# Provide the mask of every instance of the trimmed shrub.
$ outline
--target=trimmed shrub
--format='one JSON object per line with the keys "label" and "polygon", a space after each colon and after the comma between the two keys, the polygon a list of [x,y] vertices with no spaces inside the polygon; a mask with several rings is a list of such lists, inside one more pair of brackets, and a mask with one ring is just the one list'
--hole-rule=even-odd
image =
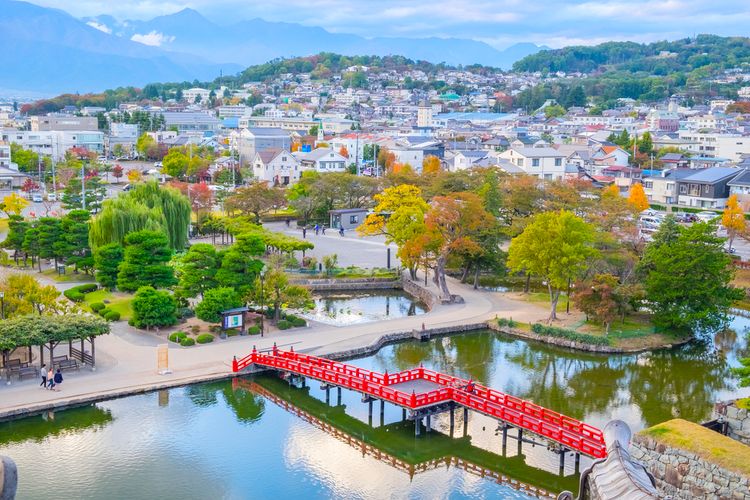
{"label": "trimmed shrub", "polygon": [[116,311],[110,310],[109,312],[103,315],[104,319],[108,321],[119,321],[121,317],[120,313]]}
{"label": "trimmed shrub", "polygon": [[259,326],[257,325],[253,325],[247,329],[247,333],[250,335],[257,335],[261,333],[261,330]]}
{"label": "trimmed shrub", "polygon": [[168,338],[171,342],[174,342],[179,343],[186,338],[187,338],[187,336],[184,332],[180,331],[171,334]]}
{"label": "trimmed shrub", "polygon": [[106,306],[103,302],[97,302],[90,304],[90,307],[93,311],[98,313],[98,312],[103,309],[107,307]]}
{"label": "trimmed shrub", "polygon": [[99,315],[103,317],[108,313],[112,311],[110,308],[106,307],[102,309],[101,309],[97,312]]}
{"label": "trimmed shrub", "polygon": [[73,287],[83,294],[89,293],[97,290],[98,289],[98,285],[94,283],[87,283],[89,284],[84,284]]}
{"label": "trimmed shrub", "polygon": [[239,331],[236,329],[232,328],[225,330],[225,333],[227,337],[231,337],[239,335]]}
{"label": "trimmed shrub", "polygon": [[293,327],[292,323],[286,320],[281,320],[277,323],[277,327],[281,330],[285,330],[289,329]]}
{"label": "trimmed shrub", "polygon": [[298,317],[295,317],[291,318],[287,318],[288,321],[291,322],[294,327],[303,327],[307,326],[307,323],[305,319]]}
{"label": "trimmed shrub", "polygon": [[531,330],[535,333],[552,337],[563,338],[577,342],[595,345],[610,345],[610,339],[607,337],[602,337],[581,333],[571,330],[539,324],[540,323],[536,323],[531,326]]}
{"label": "trimmed shrub", "polygon": [[187,347],[195,345],[195,341],[193,338],[187,337],[180,341],[180,345],[184,347]]}
{"label": "trimmed shrub", "polygon": [[200,344],[204,344],[213,342],[214,338],[214,336],[208,333],[206,333],[198,336],[197,335],[196,341]]}
{"label": "trimmed shrub", "polygon": [[190,329],[193,334],[198,334],[200,331],[200,326],[198,325],[192,325],[190,328]]}
{"label": "trimmed shrub", "polygon": [[85,299],[85,295],[79,291],[74,288],[70,288],[72,289],[65,290],[63,293],[65,297],[74,302],[81,302]]}

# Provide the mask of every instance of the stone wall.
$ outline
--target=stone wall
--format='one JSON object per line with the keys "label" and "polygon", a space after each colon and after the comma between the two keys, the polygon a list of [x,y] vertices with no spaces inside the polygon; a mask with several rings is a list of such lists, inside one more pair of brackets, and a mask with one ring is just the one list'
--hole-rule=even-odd
{"label": "stone wall", "polygon": [[632,458],[645,464],[652,475],[662,496],[669,496],[676,500],[680,499],[689,500],[697,499],[718,500],[731,499],[750,500],[750,490],[748,478],[706,460],[686,450],[673,448],[646,436],[635,435],[631,444],[630,454]]}
{"label": "stone wall", "polygon": [[718,419],[727,423],[727,435],[731,438],[750,446],[750,411],[736,406],[736,401],[729,401],[731,402],[717,403],[714,408],[712,419]]}
{"label": "stone wall", "polygon": [[0,500],[15,500],[17,484],[17,469],[13,460],[8,457],[0,456]]}
{"label": "stone wall", "polygon": [[402,286],[404,291],[415,297],[426,305],[430,310],[437,304],[441,302],[439,297],[431,291],[418,283],[407,278],[408,277],[403,277],[402,282]]}
{"label": "stone wall", "polygon": [[369,290],[398,289],[402,289],[402,283],[400,279],[386,278],[337,279],[334,278],[330,279],[298,279],[291,281],[295,284],[304,286],[313,291],[352,291]]}

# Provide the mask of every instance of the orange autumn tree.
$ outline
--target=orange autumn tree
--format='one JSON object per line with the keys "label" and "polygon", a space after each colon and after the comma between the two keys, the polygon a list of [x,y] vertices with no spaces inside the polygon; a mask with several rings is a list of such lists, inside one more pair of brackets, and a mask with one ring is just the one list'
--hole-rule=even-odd
{"label": "orange autumn tree", "polygon": [[437,174],[440,170],[440,159],[433,155],[429,155],[424,158],[422,166],[422,175],[432,175]]}
{"label": "orange autumn tree", "polygon": [[349,158],[349,153],[347,148],[345,147],[347,146],[341,146],[341,147],[339,150],[339,154],[345,158]]}
{"label": "orange autumn tree", "polygon": [[386,172],[392,170],[394,165],[396,162],[396,157],[394,153],[389,151],[387,148],[384,147],[379,150],[377,157],[377,162]]}
{"label": "orange autumn tree", "polygon": [[636,183],[631,186],[628,201],[633,207],[639,211],[643,211],[649,208],[649,202],[644,190],[642,183]]}
{"label": "orange autumn tree", "polygon": [[482,198],[476,194],[468,192],[462,192],[441,196],[435,196],[431,201],[431,206],[425,217],[425,223],[426,235],[425,246],[431,248],[434,254],[435,282],[440,289],[444,299],[450,300],[452,296],[448,288],[446,280],[446,269],[448,258],[452,255],[460,254],[467,255],[471,254],[478,255],[484,251],[480,243],[482,229],[493,226],[495,219],[485,210]]}
{"label": "orange autumn tree", "polygon": [[727,201],[726,207],[722,215],[721,224],[727,231],[729,239],[729,249],[731,252],[733,241],[737,234],[744,232],[746,228],[746,220],[743,211],[738,202],[738,198],[736,194],[732,194]]}

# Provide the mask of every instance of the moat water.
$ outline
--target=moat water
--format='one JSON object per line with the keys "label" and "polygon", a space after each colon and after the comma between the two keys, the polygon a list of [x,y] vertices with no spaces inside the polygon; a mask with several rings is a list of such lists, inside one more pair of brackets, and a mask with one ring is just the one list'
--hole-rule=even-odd
{"label": "moat water", "polygon": [[[470,412],[463,438],[463,415],[457,412],[455,437],[449,437],[448,416],[436,418],[434,433],[415,438],[412,422],[402,422],[401,410],[387,404],[382,423],[376,403],[372,423],[359,394],[343,391],[340,406],[334,389],[328,406],[317,382],[302,390],[270,375],[196,385],[123,398],[0,424],[0,453],[14,457],[19,468],[19,499],[230,498],[529,498],[529,485],[554,493],[578,486],[571,458],[560,476],[557,457],[543,446],[523,445],[520,455],[515,441],[509,441],[504,454],[494,420]],[[633,355],[593,355],[515,339],[488,331],[392,345],[371,356],[350,363],[390,373],[422,364],[427,367],[475,380],[601,427],[614,417],[627,421],[635,431],[677,416],[697,422],[709,418],[713,401],[749,394],[748,389],[738,389],[729,369],[750,353],[746,333],[750,320],[735,318],[731,329],[706,340],[673,349]]]}

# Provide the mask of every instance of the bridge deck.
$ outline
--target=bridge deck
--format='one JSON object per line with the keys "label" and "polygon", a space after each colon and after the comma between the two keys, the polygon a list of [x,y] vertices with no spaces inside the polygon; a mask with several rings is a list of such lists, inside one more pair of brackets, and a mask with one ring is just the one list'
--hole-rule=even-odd
{"label": "bridge deck", "polygon": [[271,353],[262,353],[255,350],[243,358],[233,360],[232,366],[234,373],[255,365],[296,374],[355,391],[406,408],[414,410],[444,403],[452,402],[544,437],[563,446],[595,458],[606,457],[606,448],[601,430],[574,419],[532,403],[460,378],[425,369],[421,367],[393,374],[381,373],[326,359],[288,351],[282,351],[275,348]]}

